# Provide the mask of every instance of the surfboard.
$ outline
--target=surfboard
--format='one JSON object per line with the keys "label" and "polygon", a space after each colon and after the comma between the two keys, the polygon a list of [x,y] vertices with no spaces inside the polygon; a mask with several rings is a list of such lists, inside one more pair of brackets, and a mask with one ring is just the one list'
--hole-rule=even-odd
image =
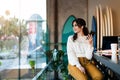
{"label": "surfboard", "polygon": [[65,22],[62,30],[62,46],[61,46],[63,51],[67,52],[66,51],[66,46],[67,40],[69,35],[73,35],[74,33],[72,26],[72,22],[75,18],[75,16],[71,15],[70,15]]}
{"label": "surfboard", "polygon": [[100,48],[102,48],[102,43],[103,31],[103,18],[102,9],[101,5],[99,5],[100,13],[100,24],[99,22],[100,26],[100,36],[99,34],[100,38]]}
{"label": "surfboard", "polygon": [[107,21],[107,27],[108,31],[107,29],[108,33],[107,31],[108,35],[106,36],[110,36],[110,30],[111,32],[110,23],[110,16],[109,11],[109,7],[107,5],[106,9],[106,13]]}
{"label": "surfboard", "polygon": [[91,30],[96,33],[93,35],[93,41],[94,51],[97,51],[97,24],[95,16],[92,16],[92,29]]}
{"label": "surfboard", "polygon": [[103,36],[105,36],[105,22],[104,15],[102,15],[104,17],[102,19],[103,23],[102,21],[103,31]]}
{"label": "surfboard", "polygon": [[111,33],[111,36],[113,36],[113,19],[112,12],[111,8],[109,8],[110,16],[110,26],[111,30],[110,28],[111,32],[110,30]]}
{"label": "surfboard", "polygon": [[106,37],[108,35],[107,30],[108,30],[107,27],[107,18],[105,13],[104,15],[104,23],[105,35]]}
{"label": "surfboard", "polygon": [[99,8],[100,7],[96,6],[96,14],[97,26],[97,49],[101,48],[99,46],[99,40],[100,42],[99,35]]}

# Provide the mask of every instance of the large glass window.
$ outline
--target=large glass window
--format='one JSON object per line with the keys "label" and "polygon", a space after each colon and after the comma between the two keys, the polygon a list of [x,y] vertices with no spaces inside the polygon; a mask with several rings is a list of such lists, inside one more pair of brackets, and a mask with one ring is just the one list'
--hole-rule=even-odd
{"label": "large glass window", "polygon": [[0,80],[6,79],[11,80],[25,79],[29,79],[31,80],[46,64],[46,58],[44,52],[46,48],[45,44],[46,38],[46,34],[48,34],[46,26],[46,0],[0,0]]}

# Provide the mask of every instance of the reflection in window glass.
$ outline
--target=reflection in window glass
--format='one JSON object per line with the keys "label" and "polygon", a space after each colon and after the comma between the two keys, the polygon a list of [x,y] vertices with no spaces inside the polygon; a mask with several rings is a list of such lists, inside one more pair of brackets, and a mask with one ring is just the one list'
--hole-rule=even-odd
{"label": "reflection in window glass", "polygon": [[45,47],[44,45],[45,41],[45,36],[44,36],[46,33],[46,0],[0,0],[0,80],[7,79],[11,79],[9,80],[15,79],[13,80],[24,79],[29,79],[31,80],[41,69],[45,67],[46,63],[45,54],[44,55]]}

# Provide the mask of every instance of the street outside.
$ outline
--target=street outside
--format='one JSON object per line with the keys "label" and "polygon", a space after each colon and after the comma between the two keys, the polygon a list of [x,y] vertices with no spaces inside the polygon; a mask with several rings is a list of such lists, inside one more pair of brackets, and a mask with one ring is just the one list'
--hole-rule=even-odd
{"label": "street outside", "polygon": [[[2,71],[6,69],[20,69],[18,68],[23,69],[27,69],[31,68],[29,64],[29,60],[32,58],[27,58],[27,56],[23,55],[22,57],[21,55],[20,62],[20,66],[19,63],[19,58],[17,57],[13,59],[0,59],[0,62],[2,62],[2,65],[0,67],[0,71]],[[44,68],[46,65],[46,59],[45,55],[41,55],[41,57],[34,58],[35,62],[36,60],[35,68]]]}

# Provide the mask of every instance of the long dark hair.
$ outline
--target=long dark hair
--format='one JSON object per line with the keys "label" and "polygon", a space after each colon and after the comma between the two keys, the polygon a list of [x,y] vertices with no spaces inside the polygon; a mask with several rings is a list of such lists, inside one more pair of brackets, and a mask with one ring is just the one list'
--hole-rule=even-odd
{"label": "long dark hair", "polygon": [[[76,18],[76,19],[72,21],[72,26],[75,21],[80,29],[83,25],[83,32],[85,36],[89,34],[88,28],[86,27],[86,23],[84,19],[80,18]],[[77,33],[74,33],[73,37],[73,41],[75,41],[77,38]]]}

